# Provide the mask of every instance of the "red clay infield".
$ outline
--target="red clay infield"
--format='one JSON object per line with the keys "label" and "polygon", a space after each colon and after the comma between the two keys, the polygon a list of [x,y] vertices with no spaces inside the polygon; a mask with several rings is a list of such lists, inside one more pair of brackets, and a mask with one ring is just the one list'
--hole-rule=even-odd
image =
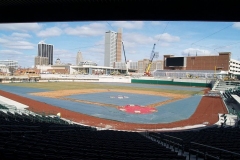
{"label": "red clay infield", "polygon": [[119,106],[118,109],[124,112],[132,114],[149,114],[157,111],[155,108],[147,106],[131,105],[127,105],[123,106]]}
{"label": "red clay infield", "polygon": [[107,125],[111,126],[116,129],[123,130],[153,129],[170,128],[178,127],[182,127],[190,125],[201,124],[207,121],[211,125],[218,121],[218,113],[227,113],[226,107],[225,107],[221,97],[207,97],[203,96],[202,100],[200,101],[199,105],[193,115],[188,119],[170,123],[162,124],[142,124],[130,123],[120,122],[112,120],[103,119],[83,114],[54,106],[27,98],[20,96],[7,92],[0,90],[0,95],[19,102],[29,106],[29,110],[33,111],[38,113],[43,112],[47,114],[56,114],[60,112],[62,117],[76,122],[98,127],[104,127]]}

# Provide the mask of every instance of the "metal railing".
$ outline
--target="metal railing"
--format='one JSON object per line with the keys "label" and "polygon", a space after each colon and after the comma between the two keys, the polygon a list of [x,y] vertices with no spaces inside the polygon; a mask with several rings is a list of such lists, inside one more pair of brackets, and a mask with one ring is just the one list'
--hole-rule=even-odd
{"label": "metal railing", "polygon": [[179,138],[172,136],[164,134],[155,135],[151,134],[150,135],[148,134],[151,138],[152,137],[161,142],[167,147],[173,147],[174,152],[175,152],[177,148],[178,152],[180,149],[181,151],[182,156],[184,152],[184,144],[182,139],[180,138]]}
{"label": "metal railing", "polygon": [[[206,145],[194,142],[190,142],[189,156],[189,160],[190,160],[191,154],[192,153],[196,153],[196,157],[197,159],[199,155],[202,155],[204,159],[207,159],[208,157],[214,159],[222,159],[223,155],[225,156],[229,156],[229,158],[234,159],[240,159],[240,154],[238,153],[233,152],[219,148]],[[207,152],[210,150],[214,150],[217,151],[217,156]],[[193,145],[199,146],[198,147],[197,149],[192,149]],[[203,150],[199,150],[199,148],[204,148]]]}
{"label": "metal railing", "polygon": [[179,151],[180,148],[181,150],[182,155],[184,152],[184,143],[183,139],[168,135],[164,134],[163,135],[163,139],[161,139],[173,147],[174,151],[175,151],[176,147]]}

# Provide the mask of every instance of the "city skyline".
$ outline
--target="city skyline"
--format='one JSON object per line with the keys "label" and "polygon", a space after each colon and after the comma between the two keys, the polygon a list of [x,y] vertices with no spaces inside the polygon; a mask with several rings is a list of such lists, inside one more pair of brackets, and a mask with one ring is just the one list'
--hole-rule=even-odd
{"label": "city skyline", "polygon": [[[57,58],[60,58],[63,63],[76,63],[76,55],[79,50],[81,52],[85,60],[90,60],[100,65],[104,65],[104,40],[105,32],[110,31],[118,32],[118,28],[123,28],[122,38],[124,44],[127,60],[138,61],[146,58],[150,58],[151,51],[154,43],[156,43],[155,51],[160,53],[158,60],[162,60],[164,54],[172,54],[176,56],[214,55],[218,54],[218,52],[231,52],[233,59],[239,60],[240,42],[240,22],[190,22],[156,21],[100,21],[102,22],[95,21],[93,22],[76,22],[28,23],[6,24],[0,24],[0,60],[15,60],[19,62],[19,66],[26,67],[30,67],[34,66],[34,58],[38,53],[38,43],[43,42],[54,45],[53,62],[55,62]],[[124,59],[122,56],[122,62]]]}

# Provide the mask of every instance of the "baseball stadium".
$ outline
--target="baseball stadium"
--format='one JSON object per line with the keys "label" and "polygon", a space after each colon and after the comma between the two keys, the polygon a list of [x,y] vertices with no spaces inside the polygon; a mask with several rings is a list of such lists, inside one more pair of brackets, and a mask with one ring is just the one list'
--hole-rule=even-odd
{"label": "baseball stadium", "polygon": [[[220,64],[222,60],[237,63],[229,57],[230,53],[222,53],[218,56],[194,57],[196,66],[203,59],[220,59],[211,65],[207,71],[200,67],[190,71],[192,57],[180,57],[167,56],[163,64],[169,69],[154,71],[141,76],[114,75],[110,76],[90,75],[81,75],[41,74],[37,76],[38,82],[31,79],[36,79],[36,75],[1,77],[0,94],[1,140],[9,139],[2,144],[0,153],[4,159],[24,159],[28,158],[35,159],[207,159],[218,159],[240,159],[239,150],[237,145],[225,150],[224,148],[239,141],[236,135],[239,131],[238,119],[239,115],[240,91],[237,75],[238,70],[231,70],[231,65],[226,64],[227,72],[221,69],[209,70]],[[177,64],[177,69],[172,65]]]}
{"label": "baseball stadium", "polygon": [[[66,139],[75,145],[74,138],[79,138],[84,136],[90,143],[96,140],[97,144],[90,146],[95,148],[106,143],[105,138],[112,139],[107,148],[114,145],[114,155],[117,155],[117,159],[133,157],[138,158],[143,154],[134,155],[134,149],[129,146],[126,147],[127,153],[122,153],[126,150],[118,147],[126,146],[123,144],[119,145],[120,141],[129,141],[133,137],[134,144],[143,149],[145,158],[150,157],[154,159],[185,159],[189,157],[193,159],[205,156],[217,156],[220,151],[216,145],[230,145],[227,143],[222,144],[218,142],[219,137],[227,139],[226,134],[230,134],[238,131],[238,117],[239,101],[238,96],[239,92],[238,85],[238,81],[228,81],[212,79],[198,79],[183,77],[181,79],[173,78],[174,79],[152,77],[152,79],[143,77],[136,78],[122,77],[114,77],[116,82],[111,82],[110,78],[103,79],[110,82],[101,82],[92,81],[93,77],[89,76],[91,80],[86,80],[86,75],[83,76],[85,80],[72,82],[62,79],[31,83],[4,83],[0,84],[1,89],[0,91],[2,135],[26,136],[30,140],[25,143],[30,143],[34,137],[34,141],[42,141],[41,136],[46,136],[53,140],[54,139],[63,143]],[[109,159],[113,158],[108,153],[96,154],[95,150],[90,153],[88,151],[75,153],[75,156],[71,154],[72,158],[79,156],[92,159],[101,156],[105,159]],[[227,151],[222,151],[226,159],[233,157],[238,157],[238,153]],[[50,159],[60,158],[64,158],[65,153],[58,153],[63,156],[56,156],[54,152],[48,153],[43,149]],[[199,149],[203,148],[214,151],[210,154]],[[152,148],[146,149],[143,144],[151,143]],[[40,159],[43,158],[43,154],[35,153]],[[57,147],[52,140],[49,144]],[[164,71],[157,71],[154,75],[158,74]],[[213,143],[215,148],[209,147]],[[205,137],[196,140],[196,137]],[[83,146],[87,142],[81,142]],[[156,149],[162,150],[156,153]],[[147,142],[146,138],[152,141]],[[3,154],[7,158],[8,154]],[[26,158],[25,154],[21,158]],[[3,126],[9,126],[7,129]],[[215,132],[219,132],[216,136]],[[90,137],[94,139],[87,139]],[[235,142],[237,138],[234,137]]]}
{"label": "baseball stadium", "polygon": [[[174,27],[170,25],[171,33],[181,33],[181,44],[179,37],[165,31],[169,23],[164,24],[153,21],[153,16],[165,21],[187,12],[191,19],[177,19],[177,21],[188,20],[203,21],[205,17],[209,20],[214,20],[215,15],[220,15],[223,19],[227,17],[231,11],[239,11],[236,4],[234,10],[224,2],[218,2],[196,3],[195,7],[189,7],[181,2],[153,1],[109,0],[94,1],[88,0],[35,1],[21,0],[4,0],[0,2],[0,31],[0,55],[6,59],[0,61],[0,160],[7,160],[103,160],[240,160],[240,60],[233,59],[231,53],[239,50],[231,50],[232,45],[239,44],[236,30],[240,28],[239,21],[220,29],[218,25],[212,25],[211,30],[204,27],[198,30],[198,25],[188,23]],[[142,28],[143,22],[134,25],[125,21],[125,28],[116,23],[107,22],[97,23],[90,23],[94,20],[113,20],[112,16],[116,16],[118,20],[136,20],[134,13],[140,17],[149,20],[149,25],[145,25],[146,31],[141,36],[136,29]],[[235,28],[234,32],[222,32],[223,38],[214,38],[215,44],[209,41],[205,42],[207,48],[213,47],[213,51],[191,48],[196,46],[205,47],[197,43],[230,27]],[[127,30],[128,40],[126,46],[137,49],[129,52],[135,61],[127,60],[123,40],[123,28]],[[145,59],[145,48],[154,41],[161,42],[159,52],[155,52],[155,42],[149,59]],[[79,49],[74,64],[72,62],[76,49]],[[82,51],[86,55],[91,61],[82,59]],[[198,41],[199,31],[207,33],[202,36]],[[71,59],[70,63],[62,63],[60,58],[66,60]],[[157,31],[161,26],[164,30],[160,35]],[[76,21],[85,21],[83,25],[77,25]],[[228,52],[218,52],[219,49],[229,49]],[[161,60],[156,60],[159,54],[163,56]],[[54,21],[56,25],[44,23]],[[64,22],[73,21],[72,26]],[[37,47],[36,56],[32,52]],[[97,62],[105,63],[100,67]],[[46,38],[51,44],[45,44]],[[21,65],[18,65],[18,60],[22,60]],[[34,61],[34,66],[27,68]],[[171,53],[181,55],[179,58]],[[16,23],[2,25],[1,23]],[[119,27],[116,33],[114,27]],[[227,40],[220,43],[220,39]],[[135,46],[135,39],[139,44]],[[162,47],[169,47],[165,51]],[[24,22],[29,24],[16,24]],[[222,9],[220,4],[225,5]],[[189,30],[186,35],[184,31]],[[177,49],[175,53],[174,44]]]}

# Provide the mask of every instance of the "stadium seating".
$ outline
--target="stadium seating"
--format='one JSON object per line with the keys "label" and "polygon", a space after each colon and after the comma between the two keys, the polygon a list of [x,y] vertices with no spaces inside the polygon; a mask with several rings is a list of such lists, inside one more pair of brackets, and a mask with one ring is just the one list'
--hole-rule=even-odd
{"label": "stadium seating", "polygon": [[69,124],[67,122],[57,118],[21,113],[15,113],[8,111],[0,111],[0,155],[1,159],[35,159],[39,160],[48,159],[103,159],[186,159],[186,157],[180,155],[160,145],[156,142],[150,140],[138,133],[132,132],[114,131],[106,130],[98,131],[91,127]]}
{"label": "stadium seating", "polygon": [[205,154],[209,155],[208,159],[219,157],[221,159],[240,159],[240,150],[239,146],[240,142],[240,128],[236,127],[230,127],[226,128],[222,127],[213,127],[205,129],[187,131],[173,132],[153,133],[149,133],[149,136],[153,137],[165,143],[171,144],[172,145],[176,144],[182,149],[187,152],[193,153],[193,152],[197,153],[201,158],[201,152],[202,154],[202,159]]}

